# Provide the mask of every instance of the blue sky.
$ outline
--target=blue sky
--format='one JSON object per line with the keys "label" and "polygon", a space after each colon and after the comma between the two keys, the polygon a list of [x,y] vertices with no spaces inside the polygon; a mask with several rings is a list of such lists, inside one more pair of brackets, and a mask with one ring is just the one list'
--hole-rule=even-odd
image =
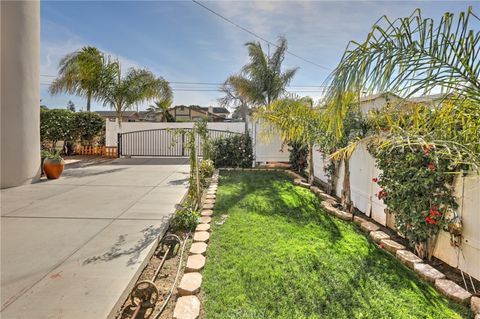
{"label": "blue sky", "polygon": [[[120,59],[123,68],[134,67],[144,67],[172,82],[196,82],[221,83],[231,74],[238,72],[248,59],[244,43],[257,39],[223,20],[190,1],[41,1],[41,102],[49,107],[65,107],[68,100],[72,100],[78,109],[85,105],[84,98],[66,95],[50,96],[47,91],[48,85],[56,74],[59,60],[65,55],[87,45],[95,46],[107,53]],[[446,11],[457,13],[472,5],[476,14],[480,13],[480,2],[446,1],[397,1],[311,1],[204,1],[205,5],[261,36],[274,42],[279,35],[286,36],[291,51],[328,69],[333,69],[339,61],[349,40],[363,40],[374,23],[384,14],[391,18],[408,16],[417,6],[422,9],[423,15],[438,19]],[[329,71],[307,63],[288,54],[284,63],[285,67],[300,67],[290,89],[297,90],[299,95],[308,95],[316,98],[320,96],[314,87],[299,87],[321,85]],[[215,90],[218,85],[172,84],[174,91],[174,104],[216,105],[221,92],[197,90]],[[93,110],[106,109],[94,101]]]}

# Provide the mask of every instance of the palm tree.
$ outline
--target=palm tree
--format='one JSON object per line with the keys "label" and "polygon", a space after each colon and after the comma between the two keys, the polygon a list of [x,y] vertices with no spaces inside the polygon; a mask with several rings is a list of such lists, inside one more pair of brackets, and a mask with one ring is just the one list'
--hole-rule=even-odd
{"label": "palm tree", "polygon": [[253,105],[267,105],[283,95],[286,87],[292,79],[298,68],[294,68],[282,71],[281,67],[287,50],[287,39],[280,37],[275,51],[271,57],[264,53],[262,46],[259,42],[248,42],[246,44],[250,58],[250,62],[243,67],[240,75],[231,77],[230,82],[235,88],[235,89],[245,100]]}
{"label": "palm tree", "polygon": [[162,118],[161,119],[162,122],[175,122],[175,118],[169,113],[169,109],[172,103],[172,91],[168,84],[168,82],[164,90],[163,96],[159,100],[154,102],[155,103],[151,105],[147,108],[147,112],[148,111],[155,114],[157,113],[161,113]]}
{"label": "palm tree", "polygon": [[221,106],[231,106],[235,107],[243,119],[245,123],[245,134],[249,133],[248,132],[248,124],[247,119],[249,111],[247,100],[240,93],[237,89],[237,82],[243,80],[240,76],[232,75],[224,82],[220,89],[225,95],[218,100]]}
{"label": "palm tree", "polygon": [[113,75],[105,83],[98,95],[103,104],[115,110],[119,127],[121,127],[122,116],[125,111],[140,103],[150,101],[156,98],[163,98],[165,93],[170,90],[168,82],[161,77],[157,78],[149,71],[144,69],[130,68],[125,75],[122,75],[120,63],[118,61],[109,64],[109,68],[113,69],[115,72],[108,72]]}
{"label": "palm tree", "polygon": [[338,135],[342,130],[342,122],[346,112],[340,98],[344,92],[364,92],[368,93],[389,91],[406,98],[417,93],[427,94],[435,89],[480,102],[480,60],[477,55],[480,50],[480,31],[471,30],[471,20],[480,21],[479,17],[472,12],[470,6],[466,12],[461,12],[456,20],[452,13],[445,13],[437,25],[432,19],[422,17],[420,9],[415,10],[411,16],[392,21],[385,16],[374,25],[364,42],[350,42],[339,64],[326,82],[330,87],[327,92],[327,99],[332,102],[329,109],[331,118],[330,129]]}
{"label": "palm tree", "polygon": [[275,129],[275,134],[279,134],[284,142],[295,142],[308,147],[308,154],[309,182],[311,186],[314,180],[313,161],[313,148],[323,134],[321,127],[322,116],[318,109],[313,107],[313,100],[308,97],[299,98],[297,97],[290,97],[288,98],[278,99],[266,106],[259,107],[255,113],[255,118],[264,120],[267,124]]}
{"label": "palm tree", "polygon": [[60,61],[59,66],[58,76],[49,87],[49,91],[52,95],[61,93],[63,92],[80,96],[86,97],[87,103],[87,111],[90,111],[92,98],[94,98],[100,89],[105,75],[104,73],[105,69],[104,67],[107,62],[103,53],[94,47],[87,46],[66,56]]}

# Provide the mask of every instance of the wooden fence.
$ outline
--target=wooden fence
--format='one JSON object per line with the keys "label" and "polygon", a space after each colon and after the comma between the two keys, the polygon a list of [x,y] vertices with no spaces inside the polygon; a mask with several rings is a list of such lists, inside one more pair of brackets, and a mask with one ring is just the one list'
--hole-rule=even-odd
{"label": "wooden fence", "polygon": [[80,155],[93,155],[100,156],[108,158],[115,158],[118,156],[117,147],[105,146],[77,146],[75,149],[75,154]]}

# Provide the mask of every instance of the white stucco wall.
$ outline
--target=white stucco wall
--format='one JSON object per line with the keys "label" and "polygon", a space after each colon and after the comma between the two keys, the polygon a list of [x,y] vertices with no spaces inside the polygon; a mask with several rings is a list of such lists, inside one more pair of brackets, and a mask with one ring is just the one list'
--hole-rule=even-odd
{"label": "white stucco wall", "polygon": [[1,1],[1,117],[1,188],[16,186],[37,180],[40,175],[40,110],[39,77],[40,41],[40,1]]}

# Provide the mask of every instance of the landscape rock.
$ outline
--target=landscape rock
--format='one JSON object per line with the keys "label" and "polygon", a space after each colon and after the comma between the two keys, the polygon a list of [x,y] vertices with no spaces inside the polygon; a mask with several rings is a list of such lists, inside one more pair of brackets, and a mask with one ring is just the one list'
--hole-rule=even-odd
{"label": "landscape rock", "polygon": [[360,226],[361,230],[367,233],[371,233],[370,232],[379,230],[380,228],[379,226],[371,222],[366,221],[366,222],[361,223]]}
{"label": "landscape rock", "polygon": [[198,224],[195,230],[196,231],[209,231],[211,227],[210,228],[210,224],[201,223],[203,224]]}
{"label": "landscape rock", "polygon": [[434,284],[437,279],[441,279],[445,278],[445,275],[433,267],[427,264],[421,263],[416,263],[414,266],[414,271],[423,279]]}
{"label": "landscape rock", "polygon": [[199,231],[194,233],[193,241],[196,242],[206,242],[208,241],[210,237],[210,233],[205,231]]}
{"label": "landscape rock", "polygon": [[200,309],[200,303],[199,299],[195,296],[185,296],[177,299],[176,305],[174,309],[173,316],[174,319],[196,319],[199,317]]}
{"label": "landscape rock", "polygon": [[207,224],[211,223],[212,218],[208,216],[201,216],[199,220],[201,224]]}
{"label": "landscape rock", "polygon": [[404,264],[408,267],[412,269],[414,269],[415,264],[424,262],[424,261],[413,253],[407,250],[397,250],[396,255],[397,258]]}
{"label": "landscape rock", "polygon": [[213,204],[211,205],[215,204],[216,200],[214,199],[207,199],[204,201],[204,205],[207,204]]}
{"label": "landscape rock", "polygon": [[362,223],[367,222],[367,220],[360,216],[354,216],[353,220],[355,224],[357,224],[359,227]]}
{"label": "landscape rock", "polygon": [[211,209],[203,209],[201,212],[201,216],[206,217],[211,217],[213,214],[213,210]]}
{"label": "landscape rock", "polygon": [[201,255],[205,255],[208,245],[204,242],[195,242],[197,243],[192,243],[189,253],[191,255],[199,254]]}
{"label": "landscape rock", "polygon": [[204,256],[200,254],[196,254],[188,257],[185,269],[185,272],[197,272],[203,269],[206,260]]}
{"label": "landscape rock", "polygon": [[206,209],[213,209],[214,207],[215,206],[211,203],[205,203],[202,208],[205,210]]}
{"label": "landscape rock", "polygon": [[471,304],[471,308],[472,310],[475,314],[480,315],[480,297],[474,296],[472,296],[470,304]]}
{"label": "landscape rock", "polygon": [[370,236],[375,243],[380,244],[381,242],[381,240],[388,239],[390,239],[390,236],[384,232],[379,230],[375,231],[370,232]]}
{"label": "landscape rock", "polygon": [[192,272],[190,273],[185,273],[182,278],[177,288],[178,294],[180,296],[182,296],[193,295],[199,292],[202,282],[202,276],[200,273],[196,272]]}
{"label": "landscape rock", "polygon": [[465,304],[469,303],[472,296],[470,293],[457,284],[450,280],[444,279],[437,279],[435,282],[435,286],[439,292],[452,299],[460,303]]}
{"label": "landscape rock", "polygon": [[383,239],[385,240],[381,240],[381,244],[385,250],[389,251],[391,253],[395,255],[398,250],[405,250],[406,247],[402,245],[397,242],[390,239]]}
{"label": "landscape rock", "polygon": [[213,194],[208,194],[207,196],[206,194],[206,199],[216,199],[216,195],[215,194],[211,195]]}

